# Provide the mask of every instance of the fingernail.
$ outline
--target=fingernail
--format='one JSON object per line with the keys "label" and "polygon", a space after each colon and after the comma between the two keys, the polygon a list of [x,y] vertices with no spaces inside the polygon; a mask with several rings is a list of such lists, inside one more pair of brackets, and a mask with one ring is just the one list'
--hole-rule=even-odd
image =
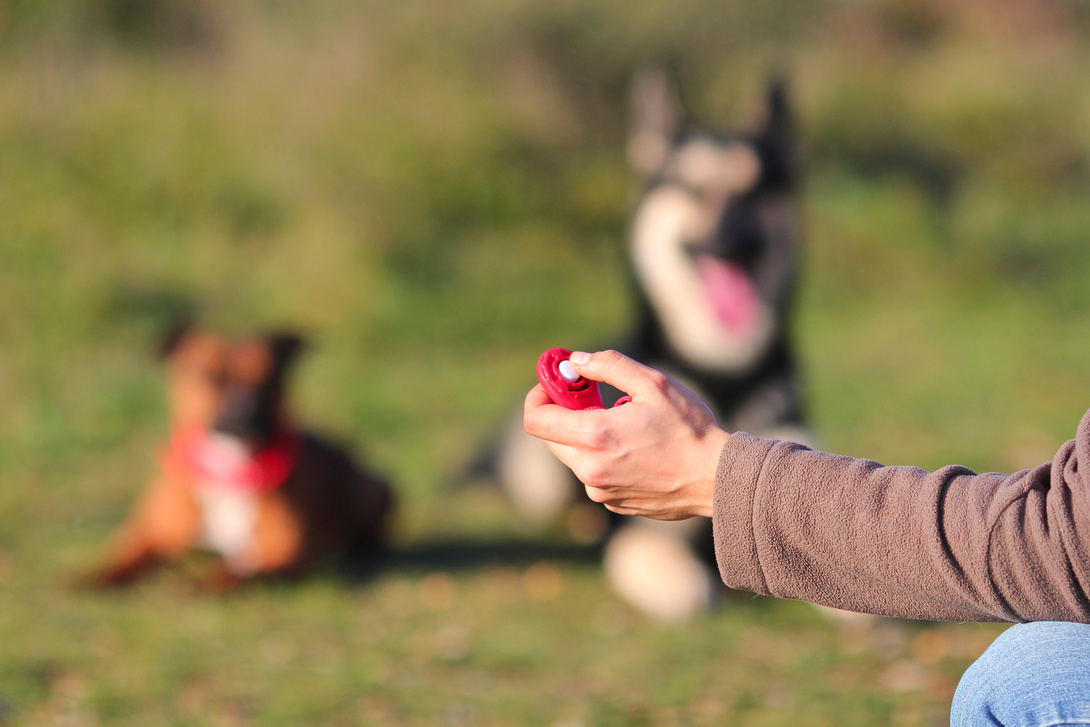
{"label": "fingernail", "polygon": [[585,352],[578,351],[571,353],[570,360],[574,365],[583,365],[588,364],[591,358],[591,354]]}

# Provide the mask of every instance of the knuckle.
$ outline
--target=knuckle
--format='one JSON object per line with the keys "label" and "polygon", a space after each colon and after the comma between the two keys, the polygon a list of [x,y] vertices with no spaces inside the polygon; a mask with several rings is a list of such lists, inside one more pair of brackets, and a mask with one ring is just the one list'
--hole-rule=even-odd
{"label": "knuckle", "polygon": [[597,467],[591,465],[583,468],[580,479],[588,488],[592,488],[599,492],[603,483],[601,474]]}
{"label": "knuckle", "polygon": [[596,428],[587,432],[585,436],[585,441],[588,447],[595,451],[601,451],[608,448],[612,439],[611,435],[608,430],[600,428]]}
{"label": "knuckle", "polygon": [[612,349],[608,349],[603,351],[599,352],[598,356],[601,357],[604,367],[607,372],[611,370],[623,361],[625,357],[618,351]]}
{"label": "knuckle", "polygon": [[584,464],[581,470],[581,481],[587,486],[603,492],[603,496],[605,496],[605,489],[609,483],[609,476],[608,469],[601,462],[592,461]]}
{"label": "knuckle", "polygon": [[573,423],[572,428],[569,433],[576,439],[579,447],[594,452],[600,451],[609,447],[612,437],[609,427],[598,417],[585,416],[578,418],[578,421]]}
{"label": "knuckle", "polygon": [[587,497],[595,503],[603,504],[609,499],[608,494],[602,490],[597,488],[590,484],[586,484],[585,487]]}
{"label": "knuckle", "polygon": [[670,390],[671,384],[670,378],[664,373],[657,371],[652,371],[648,373],[648,387],[652,390],[661,394],[665,394]]}

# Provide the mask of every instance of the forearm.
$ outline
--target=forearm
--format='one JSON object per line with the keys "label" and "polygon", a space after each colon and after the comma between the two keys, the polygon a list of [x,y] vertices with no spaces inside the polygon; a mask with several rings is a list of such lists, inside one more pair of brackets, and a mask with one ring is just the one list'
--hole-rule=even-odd
{"label": "forearm", "polygon": [[858,611],[913,618],[953,620],[1089,620],[1090,549],[1087,545],[1087,488],[1078,475],[1077,461],[1090,440],[1090,426],[1084,418],[1077,440],[1062,447],[1051,464],[1012,475],[977,474],[956,466],[930,472],[908,467],[884,467],[874,462],[814,452],[798,445],[736,434],[725,444],[718,467],[714,509],[716,548],[722,577],[729,586]]}

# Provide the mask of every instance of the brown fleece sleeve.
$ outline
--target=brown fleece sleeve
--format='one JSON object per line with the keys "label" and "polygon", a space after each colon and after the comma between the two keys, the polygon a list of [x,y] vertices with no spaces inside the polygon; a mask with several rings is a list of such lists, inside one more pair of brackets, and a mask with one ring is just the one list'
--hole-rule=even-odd
{"label": "brown fleece sleeve", "polygon": [[1090,428],[1090,414],[1086,412],[1075,439],[1062,446],[1050,463],[1011,475],[979,474],[955,465],[932,472],[821,453],[793,443],[758,438],[745,433],[733,433],[723,449],[718,468],[713,517],[716,554],[722,578],[728,586],[861,612],[920,619],[1000,621],[1060,620],[1090,622]]}

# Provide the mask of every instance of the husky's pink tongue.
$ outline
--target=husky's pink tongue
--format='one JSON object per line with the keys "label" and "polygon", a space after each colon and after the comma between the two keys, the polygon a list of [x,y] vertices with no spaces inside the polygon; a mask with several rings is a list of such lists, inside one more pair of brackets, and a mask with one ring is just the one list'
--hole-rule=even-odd
{"label": "husky's pink tongue", "polygon": [[756,290],[751,281],[740,266],[711,257],[701,256],[697,259],[698,272],[713,309],[720,321],[729,328],[743,332],[749,330],[756,324],[760,309],[760,300]]}

